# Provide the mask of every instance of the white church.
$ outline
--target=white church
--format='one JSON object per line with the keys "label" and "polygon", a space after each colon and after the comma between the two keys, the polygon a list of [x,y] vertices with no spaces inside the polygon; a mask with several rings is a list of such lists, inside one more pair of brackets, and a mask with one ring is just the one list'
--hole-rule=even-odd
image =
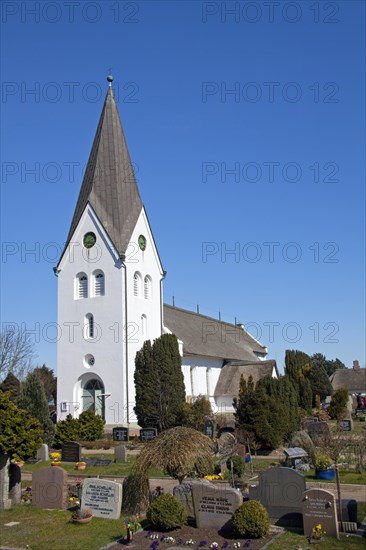
{"label": "white church", "polygon": [[266,360],[267,349],[241,327],[163,303],[163,282],[165,274],[146,211],[141,199],[112,87],[112,77],[108,77],[109,85],[64,250],[54,271],[58,278],[58,324],[65,329],[58,344],[57,375],[58,421],[69,415],[76,417],[83,411],[91,409],[102,416],[108,426],[120,424],[136,426],[134,375],[136,353],[147,339],[152,340],[167,332],[175,334],[179,341],[187,400],[193,400],[199,395],[206,395],[215,412],[233,413],[232,400],[238,393],[241,373],[247,377],[251,374],[256,381],[266,375],[279,376],[275,360]]}

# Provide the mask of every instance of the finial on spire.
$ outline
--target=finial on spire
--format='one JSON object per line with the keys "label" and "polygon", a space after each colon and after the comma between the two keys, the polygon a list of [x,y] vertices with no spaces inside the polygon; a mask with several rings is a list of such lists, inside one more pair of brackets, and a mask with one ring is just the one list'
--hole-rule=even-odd
{"label": "finial on spire", "polygon": [[107,76],[107,80],[109,83],[109,87],[112,87],[113,77],[111,74],[112,69],[110,67],[109,70],[109,75]]}

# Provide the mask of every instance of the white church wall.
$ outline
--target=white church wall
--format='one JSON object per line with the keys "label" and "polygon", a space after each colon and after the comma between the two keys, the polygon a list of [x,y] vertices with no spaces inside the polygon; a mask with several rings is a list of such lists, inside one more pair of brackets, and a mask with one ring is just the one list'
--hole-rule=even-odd
{"label": "white church wall", "polygon": [[[64,405],[58,407],[59,419],[63,419],[69,413],[77,415],[83,410],[83,392],[82,387],[90,377],[90,373],[94,373],[103,381],[105,393],[110,395],[105,397],[105,411],[106,423],[117,423],[125,408],[125,352],[123,338],[124,312],[124,270],[114,248],[91,207],[87,206],[74,234],[72,240],[59,265],[58,282],[58,323],[62,332],[58,344],[58,403]],[[85,273],[88,278],[88,298],[75,299],[75,279],[78,273]],[[92,297],[93,272],[97,269],[103,270],[105,281],[105,291],[103,296]],[[94,338],[85,339],[85,322],[87,313],[94,316]],[[84,234],[93,231],[97,239],[94,247],[87,249],[82,245]],[[93,356],[95,361],[92,366],[85,361],[85,356]]]}
{"label": "white church wall", "polygon": [[[137,421],[133,409],[135,402],[135,392],[134,381],[135,359],[136,354],[142,347],[145,340],[153,340],[162,335],[162,308],[161,281],[163,277],[163,271],[145,211],[142,210],[132,235],[127,249],[125,262],[126,268],[128,296],[127,324],[129,329],[128,341],[129,347],[128,353],[129,371],[129,420],[133,423]],[[141,283],[140,296],[134,296],[134,275],[137,271],[141,276]],[[148,300],[144,295],[144,279],[147,275],[151,279],[151,293]],[[139,246],[138,241],[140,234],[146,238],[146,248],[143,252]]]}
{"label": "white church wall", "polygon": [[212,400],[217,381],[219,377],[221,368],[223,364],[222,359],[199,356],[184,356],[182,359],[182,367],[187,396],[193,399],[200,395],[204,395],[208,397]]}

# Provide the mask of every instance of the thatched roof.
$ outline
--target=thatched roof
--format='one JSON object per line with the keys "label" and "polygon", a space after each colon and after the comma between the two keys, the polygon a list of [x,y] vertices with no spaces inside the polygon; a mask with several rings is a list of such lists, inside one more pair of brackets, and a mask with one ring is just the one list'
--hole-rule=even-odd
{"label": "thatched roof", "polygon": [[239,326],[225,322],[193,312],[164,304],[164,325],[183,342],[183,349],[184,355],[198,355],[202,356],[220,358],[227,361],[231,360],[248,361],[255,362],[258,358],[257,354],[264,356],[267,354],[267,349],[247,333],[244,329]]}
{"label": "thatched roof", "polygon": [[216,396],[237,396],[239,391],[241,374],[247,381],[251,375],[255,384],[262,378],[268,375],[272,377],[274,370],[278,378],[277,364],[275,360],[265,360],[267,361],[247,362],[231,362],[224,366],[221,370],[214,394]]}
{"label": "thatched roof", "polygon": [[333,375],[330,378],[331,383],[334,390],[341,388],[345,388],[349,393],[357,392],[366,393],[366,368],[349,368],[345,369],[337,369]]}

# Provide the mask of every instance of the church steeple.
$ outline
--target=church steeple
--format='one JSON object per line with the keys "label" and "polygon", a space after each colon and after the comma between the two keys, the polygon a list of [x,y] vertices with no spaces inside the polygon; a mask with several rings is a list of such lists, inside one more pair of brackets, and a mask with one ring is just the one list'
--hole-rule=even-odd
{"label": "church steeple", "polygon": [[112,85],[113,77],[108,76],[109,86],[96,132],[68,236],[66,247],[67,246],[88,203],[91,205],[119,253],[123,256],[125,252],[143,206],[139,192],[134,172],[113,91]]}

